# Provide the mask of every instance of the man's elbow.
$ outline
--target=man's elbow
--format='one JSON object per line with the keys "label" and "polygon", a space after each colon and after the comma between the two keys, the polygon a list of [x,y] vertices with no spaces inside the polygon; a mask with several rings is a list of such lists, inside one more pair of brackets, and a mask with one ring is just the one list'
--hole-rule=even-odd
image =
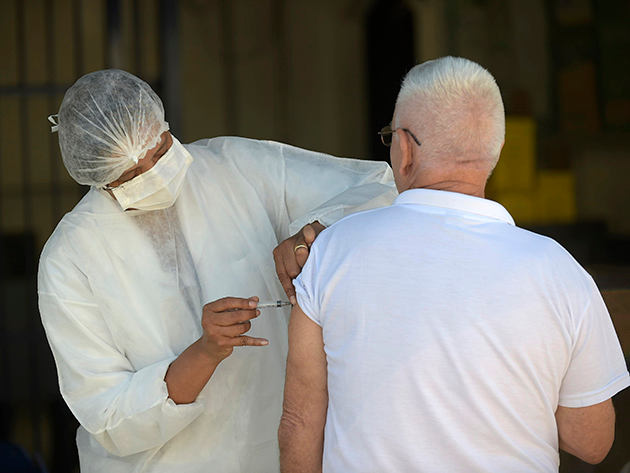
{"label": "man's elbow", "polygon": [[556,412],[560,448],[587,463],[594,464],[602,462],[611,449],[615,436],[615,414],[611,399],[597,404],[581,408],[570,408],[559,406]]}
{"label": "man's elbow", "polygon": [[316,430],[306,421],[300,417],[285,412],[281,419],[278,431],[278,436],[280,455],[280,469],[281,473],[321,473],[322,467],[322,460],[323,436],[318,436]]}
{"label": "man's elbow", "polygon": [[283,414],[281,418],[278,430],[278,438],[280,450],[281,452],[286,447],[292,436],[292,433],[296,431],[296,426],[294,422],[290,420]]}
{"label": "man's elbow", "polygon": [[286,407],[282,414],[278,430],[278,438],[281,451],[282,450],[290,445],[291,441],[297,439],[303,433],[308,430],[307,427],[307,422],[300,416],[286,410]]}
{"label": "man's elbow", "polygon": [[612,445],[606,449],[602,449],[598,452],[593,452],[590,456],[583,459],[584,462],[594,465],[601,463],[606,457],[608,454],[610,450]]}
{"label": "man's elbow", "polygon": [[613,435],[608,439],[585,446],[578,451],[569,452],[585,462],[593,465],[601,463],[606,457],[611,450],[614,439],[614,432]]}

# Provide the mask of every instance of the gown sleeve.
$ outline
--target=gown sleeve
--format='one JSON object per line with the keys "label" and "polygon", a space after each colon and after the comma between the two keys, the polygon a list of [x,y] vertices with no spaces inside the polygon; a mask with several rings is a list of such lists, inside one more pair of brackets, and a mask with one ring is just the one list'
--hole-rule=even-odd
{"label": "gown sleeve", "polygon": [[117,346],[99,306],[95,301],[87,278],[71,260],[63,255],[68,252],[67,245],[55,246],[57,251],[51,252],[50,243],[42,255],[38,277],[38,291],[40,314],[56,363],[61,394],[78,421],[106,451],[117,456],[123,457],[161,446],[181,431],[203,412],[203,406],[199,398],[191,404],[177,405],[169,397],[164,377],[168,367],[175,357],[163,360],[136,370]]}
{"label": "gown sleeve", "polygon": [[196,142],[191,145],[196,148],[195,155],[207,158],[215,167],[214,174],[225,167],[234,166],[235,172],[223,173],[223,180],[230,179],[228,188],[240,188],[245,182],[254,188],[276,228],[277,238],[282,240],[294,234],[306,224],[318,221],[327,227],[351,213],[390,205],[398,194],[391,169],[387,163],[338,157],[312,151],[273,141],[255,140],[238,137],[217,137]]}
{"label": "gown sleeve", "polygon": [[294,234],[306,224],[318,221],[327,227],[351,213],[390,205],[398,194],[395,185],[391,169],[387,163],[346,158],[340,158],[287,145],[281,145],[281,151],[285,166],[285,202],[290,222],[290,234]]}

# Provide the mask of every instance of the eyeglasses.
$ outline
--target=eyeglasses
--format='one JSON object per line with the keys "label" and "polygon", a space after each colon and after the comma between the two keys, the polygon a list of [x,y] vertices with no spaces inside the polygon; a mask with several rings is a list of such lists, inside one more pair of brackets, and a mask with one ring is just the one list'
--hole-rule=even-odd
{"label": "eyeglasses", "polygon": [[[382,128],[378,133],[380,135],[382,143],[386,146],[390,146],[392,142],[393,133],[399,128],[392,129],[391,125],[387,125]],[[405,128],[400,128],[404,131],[409,134],[416,143],[421,146],[420,142],[410,130]]]}

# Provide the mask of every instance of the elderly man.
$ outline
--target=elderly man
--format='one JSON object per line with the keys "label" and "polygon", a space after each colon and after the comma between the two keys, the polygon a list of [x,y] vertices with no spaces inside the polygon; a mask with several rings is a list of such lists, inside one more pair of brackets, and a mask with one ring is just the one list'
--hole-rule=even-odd
{"label": "elderly man", "polygon": [[465,59],[448,57],[415,66],[403,80],[391,126],[380,131],[385,144],[391,144],[391,162],[400,195],[392,206],[350,216],[320,234],[296,283],[299,304],[292,311],[289,329],[289,351],[283,415],[279,431],[282,472],[352,472],[558,472],[560,448],[594,464],[604,459],[614,438],[614,412],[610,397],[630,384],[630,379],[614,328],[598,290],[591,278],[557,242],[516,227],[508,212],[498,203],[484,199],[484,186],[499,157],[504,139],[504,110],[499,90],[492,76],[479,65]]}
{"label": "elderly man", "polygon": [[89,74],[76,82],[65,95],[58,116],[59,143],[66,168],[77,182],[92,187],[78,205],[62,219],[44,248],[40,261],[38,288],[41,317],[57,364],[61,393],[81,425],[76,435],[82,472],[266,473],[278,470],[277,428],[281,412],[288,315],[283,308],[257,309],[257,302],[283,299],[283,288],[275,274],[272,250],[284,240],[275,252],[278,271],[290,286],[287,276],[298,272],[316,232],[353,210],[389,204],[397,192],[386,164],[340,159],[276,143],[235,138],[214,138],[183,146],[168,130],[161,101],[145,82],[121,70],[108,70]]}

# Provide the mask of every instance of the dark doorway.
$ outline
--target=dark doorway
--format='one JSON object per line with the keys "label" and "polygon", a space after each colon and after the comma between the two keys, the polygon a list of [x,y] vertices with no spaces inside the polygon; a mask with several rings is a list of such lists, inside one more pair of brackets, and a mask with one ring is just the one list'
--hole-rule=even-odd
{"label": "dark doorway", "polygon": [[383,146],[377,133],[380,129],[391,121],[394,108],[401,81],[408,70],[415,65],[413,19],[412,13],[402,0],[378,0],[373,5],[368,14],[367,37],[367,60],[368,74],[370,143],[371,159],[385,161],[389,161],[389,150]]}

